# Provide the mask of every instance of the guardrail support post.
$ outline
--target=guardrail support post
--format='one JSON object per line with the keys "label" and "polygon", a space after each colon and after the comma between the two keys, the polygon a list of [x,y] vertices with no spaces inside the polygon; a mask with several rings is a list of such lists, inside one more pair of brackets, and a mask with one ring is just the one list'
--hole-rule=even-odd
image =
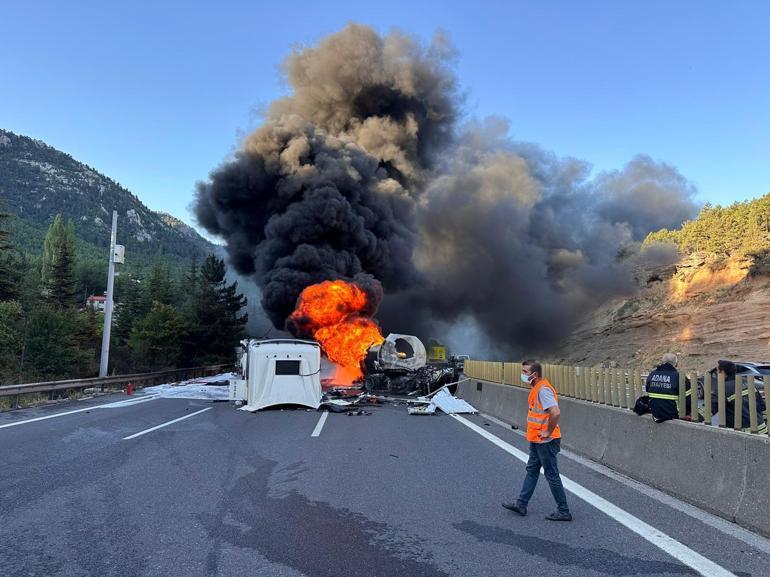
{"label": "guardrail support post", "polygon": [[690,396],[691,410],[690,412],[692,421],[696,423],[700,422],[700,415],[698,409],[698,388],[697,371],[692,370],[689,375],[690,377],[690,385],[691,383]]}
{"label": "guardrail support post", "polygon": [[718,402],[718,419],[719,427],[723,428],[727,426],[726,421],[726,414],[725,416],[726,408],[725,381],[725,376],[723,372],[718,372],[717,384]]}
{"label": "guardrail support post", "polygon": [[748,378],[748,393],[750,429],[750,433],[758,433],[758,417],[757,413],[756,390],[755,381],[754,377],[750,375]]}
{"label": "guardrail support post", "polygon": [[735,390],[734,397],[735,395],[734,406],[734,429],[738,431],[742,430],[743,426],[742,418],[743,400],[743,383],[747,376],[741,375],[735,377]]}
{"label": "guardrail support post", "polygon": [[712,407],[711,403],[712,387],[712,380],[710,371],[706,371],[704,374],[704,423],[710,426],[712,423]]}

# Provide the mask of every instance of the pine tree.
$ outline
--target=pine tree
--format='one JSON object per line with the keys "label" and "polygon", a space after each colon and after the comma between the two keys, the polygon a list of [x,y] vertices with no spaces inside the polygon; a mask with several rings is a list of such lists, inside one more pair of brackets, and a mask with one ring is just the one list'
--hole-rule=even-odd
{"label": "pine tree", "polygon": [[19,370],[19,365],[23,341],[23,312],[18,302],[0,302],[0,384],[16,383]]}
{"label": "pine tree", "polygon": [[193,257],[188,270],[184,275],[180,284],[182,294],[186,307],[191,306],[198,289],[199,277],[199,273],[197,263],[197,259]]}
{"label": "pine tree", "polygon": [[144,279],[129,275],[119,277],[119,289],[115,292],[120,295],[120,301],[116,304],[115,313],[115,326],[113,332],[113,337],[118,346],[126,345],[133,328],[134,323],[148,314],[152,305]]}
{"label": "pine tree", "polygon": [[181,315],[172,306],[155,301],[147,315],[134,323],[128,342],[129,346],[135,355],[135,361],[138,366],[150,370],[177,366],[183,355],[183,345],[189,332],[189,327]]}
{"label": "pine tree", "polygon": [[163,304],[170,305],[174,304],[177,296],[174,284],[168,263],[157,260],[154,264],[146,283],[147,296],[149,302],[157,301]]}
{"label": "pine tree", "polygon": [[24,339],[25,351],[21,370],[24,380],[48,380],[92,376],[95,365],[95,350],[98,342],[84,342],[84,328],[81,324],[88,321],[81,312],[73,308],[62,308],[44,305],[37,308],[30,313]]}
{"label": "pine tree", "polygon": [[192,319],[193,330],[192,334],[193,348],[196,362],[205,362],[229,359],[238,343],[248,319],[248,314],[239,314],[247,303],[247,299],[237,291],[237,281],[228,286],[225,280],[225,268],[224,261],[210,254],[200,268],[200,280],[192,308]]}
{"label": "pine tree", "polygon": [[59,213],[55,218],[46,235],[42,259],[41,278],[46,302],[55,307],[63,308],[75,305],[76,290],[74,276],[75,254],[75,235],[74,224],[70,221],[65,225]]}
{"label": "pine tree", "polygon": [[19,260],[14,252],[14,248],[10,241],[10,235],[5,227],[5,223],[10,217],[8,213],[0,212],[0,302],[5,301],[15,300],[19,297],[20,283],[21,280],[20,275],[21,270]]}

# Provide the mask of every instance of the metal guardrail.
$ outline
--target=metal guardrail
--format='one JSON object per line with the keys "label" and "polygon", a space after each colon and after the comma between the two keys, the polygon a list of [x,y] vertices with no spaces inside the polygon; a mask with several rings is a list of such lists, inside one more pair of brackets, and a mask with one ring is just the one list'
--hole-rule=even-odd
{"label": "metal guardrail", "polygon": [[[560,396],[616,407],[632,409],[637,399],[645,393],[645,372],[638,368],[601,368],[543,364],[543,375],[556,389]],[[770,434],[770,430],[765,425],[768,411],[757,411],[755,379],[742,375],[736,376],[736,390],[744,392],[727,398],[723,373],[713,384],[710,372],[704,372],[703,377],[704,401],[711,399],[713,387],[716,387],[718,427],[753,433]],[[501,384],[527,388],[520,380],[522,363],[466,360],[464,366],[464,374],[468,377]],[[686,414],[686,390],[683,385],[679,390],[678,410],[680,418],[707,425],[712,425],[712,406],[708,401],[690,416]],[[692,383],[693,390],[697,390],[697,370],[679,371],[681,383],[686,375]],[[734,404],[734,422],[726,423],[726,406],[729,401]],[[749,403],[749,423],[743,422],[743,403]]]}
{"label": "metal guardrail", "polygon": [[74,389],[80,389],[92,387],[103,387],[109,385],[120,385],[129,383],[145,386],[191,379],[216,374],[230,368],[230,364],[205,366],[177,369],[147,373],[140,373],[80,379],[63,380],[0,386],[0,397],[17,396],[33,393],[40,393]]}

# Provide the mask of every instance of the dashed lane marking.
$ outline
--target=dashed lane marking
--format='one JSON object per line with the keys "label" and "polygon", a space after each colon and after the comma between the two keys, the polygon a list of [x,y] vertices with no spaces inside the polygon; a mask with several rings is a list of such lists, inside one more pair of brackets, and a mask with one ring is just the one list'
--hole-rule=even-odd
{"label": "dashed lane marking", "polygon": [[329,412],[323,412],[316,426],[311,435],[311,437],[316,437],[320,436],[321,431],[328,416]]}
{"label": "dashed lane marking", "polygon": [[170,425],[192,417],[207,411],[211,410],[212,407],[209,407],[189,414],[173,420],[169,421],[134,434],[123,438],[123,440],[128,440],[133,439]]}
{"label": "dashed lane marking", "polygon": [[118,408],[137,404],[153,400],[159,397],[149,397],[128,401],[123,401],[101,405],[90,406],[85,408],[48,415],[4,424],[0,425],[0,429],[22,425],[26,424],[65,416],[78,413],[104,408]]}

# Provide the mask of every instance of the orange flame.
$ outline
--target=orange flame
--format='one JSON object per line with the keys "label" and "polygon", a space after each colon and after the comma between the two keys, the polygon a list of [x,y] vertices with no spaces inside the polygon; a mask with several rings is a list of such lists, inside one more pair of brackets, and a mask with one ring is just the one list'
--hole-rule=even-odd
{"label": "orange flame", "polygon": [[384,341],[376,321],[364,314],[368,304],[367,293],[354,283],[338,280],[312,285],[304,289],[300,295],[296,309],[290,317],[290,321],[302,333],[311,336],[319,342],[323,351],[329,359],[340,367],[335,376],[337,384],[348,385],[363,376],[360,366],[369,348]]}

